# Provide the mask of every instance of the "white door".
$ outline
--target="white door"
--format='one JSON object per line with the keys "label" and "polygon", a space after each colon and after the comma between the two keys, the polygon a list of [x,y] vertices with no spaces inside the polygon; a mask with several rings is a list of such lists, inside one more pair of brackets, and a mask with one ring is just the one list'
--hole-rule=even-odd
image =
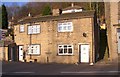
{"label": "white door", "polygon": [[117,34],[118,46],[118,53],[120,53],[120,29],[117,29]]}
{"label": "white door", "polygon": [[89,45],[85,44],[87,45],[83,45],[79,46],[82,48],[80,48],[81,52],[80,50],[81,53],[80,58],[81,63],[89,63]]}
{"label": "white door", "polygon": [[19,61],[23,61],[23,46],[19,46]]}

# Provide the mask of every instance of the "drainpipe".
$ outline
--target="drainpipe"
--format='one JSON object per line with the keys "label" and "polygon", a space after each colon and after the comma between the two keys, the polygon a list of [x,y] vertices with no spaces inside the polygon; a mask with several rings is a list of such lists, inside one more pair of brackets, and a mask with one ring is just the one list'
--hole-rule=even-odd
{"label": "drainpipe", "polygon": [[[31,43],[32,39],[32,34],[30,34],[30,49],[31,51],[31,47],[32,41]],[[32,59],[32,55],[30,53],[30,59]]]}
{"label": "drainpipe", "polygon": [[91,60],[90,65],[93,65],[94,64],[94,60],[95,56],[94,58],[95,52],[95,51],[94,47],[95,49],[94,44],[95,44],[94,39],[95,41],[94,34],[94,27],[96,24],[95,20],[96,18],[96,12],[95,10],[94,16],[92,20],[93,24],[92,22],[92,47]]}
{"label": "drainpipe", "polygon": [[94,25],[92,25],[92,50],[91,53],[92,51],[91,56],[90,60],[91,58],[90,65],[93,65],[93,58],[94,46],[94,32],[93,34],[94,30]]}
{"label": "drainpipe", "polygon": [[[31,50],[32,38],[32,34],[30,32],[30,50]],[[32,59],[32,55],[30,53],[30,59]],[[30,25],[31,27],[31,22]]]}

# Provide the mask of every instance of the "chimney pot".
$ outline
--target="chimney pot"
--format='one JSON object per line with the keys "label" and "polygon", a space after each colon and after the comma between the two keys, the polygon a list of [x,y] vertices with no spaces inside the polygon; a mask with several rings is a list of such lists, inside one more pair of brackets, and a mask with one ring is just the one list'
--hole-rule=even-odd
{"label": "chimney pot", "polygon": [[71,3],[71,6],[74,7],[74,3]]}

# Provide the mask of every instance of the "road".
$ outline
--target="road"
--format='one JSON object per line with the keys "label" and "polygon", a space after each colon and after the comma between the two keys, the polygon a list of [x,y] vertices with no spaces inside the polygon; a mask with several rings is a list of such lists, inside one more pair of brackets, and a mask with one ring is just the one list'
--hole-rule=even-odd
{"label": "road", "polygon": [[2,74],[5,75],[118,75],[118,74],[120,71],[118,71],[118,64],[114,63],[115,64],[95,64],[92,66],[91,66],[88,64],[78,64],[80,65],[72,64],[61,64],[53,63],[45,64],[35,63],[31,63],[15,62],[2,62]]}

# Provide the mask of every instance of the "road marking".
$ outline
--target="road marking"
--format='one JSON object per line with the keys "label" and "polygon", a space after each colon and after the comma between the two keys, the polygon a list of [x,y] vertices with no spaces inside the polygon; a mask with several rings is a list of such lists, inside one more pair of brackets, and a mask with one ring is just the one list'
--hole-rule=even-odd
{"label": "road marking", "polygon": [[19,74],[23,74],[21,73],[25,74],[32,73],[36,73],[34,72],[2,72],[2,74],[9,74],[7,73],[11,74],[15,74],[13,73]]}
{"label": "road marking", "polygon": [[33,72],[11,72],[14,73],[35,73]]}
{"label": "road marking", "polygon": [[119,73],[120,71],[83,71],[81,72],[60,72],[63,73]]}

